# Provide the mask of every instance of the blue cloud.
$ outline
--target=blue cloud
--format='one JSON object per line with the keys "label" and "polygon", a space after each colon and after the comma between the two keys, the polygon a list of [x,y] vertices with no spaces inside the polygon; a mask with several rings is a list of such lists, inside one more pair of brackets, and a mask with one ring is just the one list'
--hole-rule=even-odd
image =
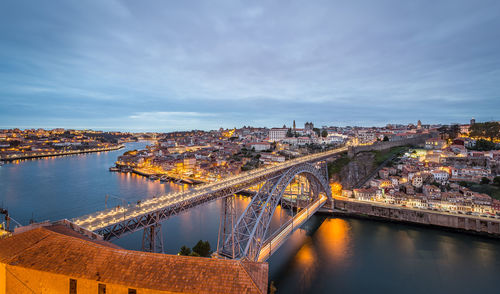
{"label": "blue cloud", "polygon": [[374,3],[363,1],[247,1],[151,2],[147,5],[133,1],[62,1],[36,2],[20,0],[1,3],[0,12],[0,127],[54,127],[147,130],[202,129],[248,125],[279,126],[294,119],[300,122],[312,120],[318,125],[382,125],[388,122],[465,122],[472,116],[479,120],[499,119],[500,99],[500,3],[496,1],[421,1],[417,2],[381,1]]}

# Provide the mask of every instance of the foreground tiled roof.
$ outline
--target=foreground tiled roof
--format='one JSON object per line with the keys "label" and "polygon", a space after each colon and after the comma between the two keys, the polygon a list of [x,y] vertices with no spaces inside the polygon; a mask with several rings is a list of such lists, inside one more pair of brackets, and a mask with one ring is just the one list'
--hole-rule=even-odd
{"label": "foreground tiled roof", "polygon": [[42,227],[18,234],[0,241],[0,262],[15,266],[92,280],[141,288],[177,292],[202,293],[267,293],[267,283],[268,267],[267,263],[262,263],[160,254],[150,253],[114,248],[106,242],[95,242],[66,233],[64,229]]}

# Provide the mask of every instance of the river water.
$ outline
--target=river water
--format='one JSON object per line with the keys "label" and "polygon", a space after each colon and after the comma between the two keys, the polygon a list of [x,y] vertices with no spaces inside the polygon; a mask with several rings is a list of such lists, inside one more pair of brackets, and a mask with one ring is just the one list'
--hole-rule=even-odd
{"label": "river water", "polygon": [[[281,293],[500,293],[498,280],[500,275],[500,241],[476,236],[400,224],[345,218],[328,217],[315,215],[299,230],[269,259],[270,271],[269,278]],[[109,168],[120,154],[127,150],[144,148],[147,142],[127,143],[124,150],[14,162],[0,167],[0,205],[7,208],[14,219],[24,225],[29,223],[30,219],[37,221],[71,218],[105,208],[105,194],[109,195],[107,206],[122,205],[170,191],[176,191],[189,188],[189,186],[149,180],[141,176],[108,172]],[[221,201],[214,201],[187,211],[162,222],[165,253],[176,254],[182,245],[194,246],[199,239],[208,240],[215,248],[217,239]],[[142,232],[135,232],[112,242],[124,248],[137,250],[141,248]],[[275,225],[287,217],[287,213],[279,210],[272,220]],[[240,211],[250,201],[240,196],[236,201]]]}

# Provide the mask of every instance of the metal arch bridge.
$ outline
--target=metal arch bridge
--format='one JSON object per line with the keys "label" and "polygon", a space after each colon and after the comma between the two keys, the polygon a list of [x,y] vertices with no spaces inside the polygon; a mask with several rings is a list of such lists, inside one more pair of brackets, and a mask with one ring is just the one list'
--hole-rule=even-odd
{"label": "metal arch bridge", "polygon": [[[280,247],[286,239],[287,236],[303,223],[322,206],[326,203],[327,199],[333,204],[333,200],[329,186],[326,165],[315,165],[308,163],[303,163],[293,166],[280,175],[267,179],[258,192],[252,199],[236,223],[234,223],[235,216],[231,201],[232,197],[227,197],[223,207],[224,213],[222,218],[217,251],[220,256],[235,259],[240,259],[244,258],[255,261],[262,261],[271,255],[272,251]],[[297,175],[303,175],[310,184],[311,190],[307,198],[308,204],[294,217],[266,239],[265,238],[270,227],[271,219],[278,205],[282,200],[286,189]]]}
{"label": "metal arch bridge", "polygon": [[[289,175],[291,170],[295,170],[300,166],[314,167],[309,163],[316,163],[343,152],[347,152],[347,147],[343,147],[294,159],[269,167],[264,167],[234,176],[212,183],[200,185],[183,192],[170,193],[156,198],[140,201],[139,204],[126,207],[114,208],[100,211],[72,219],[71,222],[82,229],[97,233],[102,236],[104,240],[110,240],[144,228],[144,235],[143,242],[148,242],[147,247],[143,244],[143,249],[151,251],[163,251],[161,240],[157,240],[161,231],[159,227],[161,221],[166,219],[185,210],[216,199],[223,198],[263,182],[266,189],[270,188],[271,183],[275,183],[285,175]],[[243,252],[240,248],[244,241],[243,239],[237,242],[238,256]],[[328,177],[326,168],[324,164],[322,177],[326,181]],[[248,228],[250,222],[247,218],[252,216],[248,215],[244,222]],[[256,211],[257,201],[255,207],[245,212]],[[250,251],[254,252],[256,247],[252,244]],[[258,230],[259,234],[253,236],[264,237]],[[244,236],[242,231],[236,236]],[[317,180],[311,179],[315,183],[317,187]],[[259,202],[268,205],[270,202]],[[257,195],[265,195],[260,191]],[[266,216],[261,221],[267,221]],[[310,171],[305,174],[312,174]],[[316,178],[320,176],[316,173]],[[266,190],[268,192],[276,190]],[[266,213],[270,212],[266,209]]]}

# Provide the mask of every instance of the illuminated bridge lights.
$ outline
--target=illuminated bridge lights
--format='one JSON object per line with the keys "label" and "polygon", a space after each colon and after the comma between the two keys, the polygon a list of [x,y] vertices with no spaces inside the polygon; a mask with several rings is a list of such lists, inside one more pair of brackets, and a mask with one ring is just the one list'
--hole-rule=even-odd
{"label": "illuminated bridge lights", "polygon": [[[267,177],[293,166],[308,162],[319,161],[336,154],[347,151],[347,147],[343,147],[337,149],[305,156],[274,165],[260,168],[236,175],[225,178],[217,182],[202,184],[186,191],[166,194],[155,198],[138,201],[138,203],[128,207],[112,208],[73,219],[72,222],[89,230],[101,233],[108,233],[120,226],[120,233],[113,233],[114,237],[143,227],[151,223],[142,223],[147,219],[151,218],[156,214],[162,213],[163,215],[167,215],[166,210],[171,210],[174,212],[168,212],[169,215],[214,199],[231,194],[254,185],[259,181],[265,181]],[[134,227],[127,227],[130,223],[134,223]],[[113,236],[107,236],[108,239]]]}

